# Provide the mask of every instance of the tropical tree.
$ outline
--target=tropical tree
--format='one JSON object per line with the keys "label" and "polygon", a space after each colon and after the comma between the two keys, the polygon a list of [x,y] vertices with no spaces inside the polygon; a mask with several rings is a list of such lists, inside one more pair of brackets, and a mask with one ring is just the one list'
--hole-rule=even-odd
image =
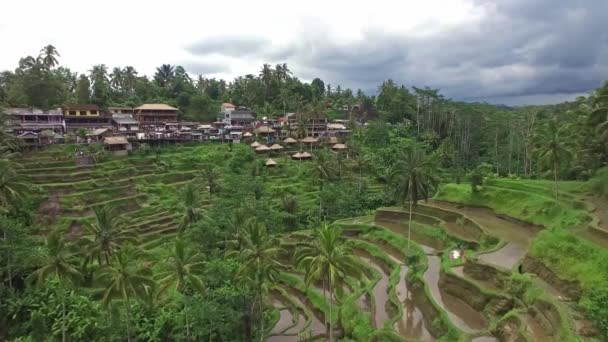
{"label": "tropical tree", "polygon": [[[335,173],[335,166],[331,156],[327,151],[323,150],[318,150],[314,156],[314,162],[312,172],[313,176],[319,181],[319,192],[322,193],[325,183],[333,178]],[[322,211],[323,211],[321,196],[319,196],[319,207],[320,213],[323,217]]]}
{"label": "tropical tree", "polygon": [[60,55],[57,50],[54,46],[49,44],[42,49],[41,49],[39,58],[40,58],[43,64],[50,69],[51,68],[55,67],[58,63],[57,57],[61,56]]}
{"label": "tropical tree", "polygon": [[127,340],[131,342],[131,319],[130,315],[131,303],[132,299],[139,299],[147,297],[153,292],[156,284],[152,278],[150,268],[143,265],[138,261],[141,256],[141,251],[131,245],[127,245],[114,254],[111,263],[98,270],[98,280],[102,283],[106,284],[102,299],[102,304],[108,308],[115,299],[122,299],[125,311],[127,330]]}
{"label": "tropical tree", "polygon": [[131,66],[128,66],[123,69],[124,90],[129,94],[133,92],[135,87],[135,83],[137,82],[137,77],[138,73],[135,69],[135,68]]}
{"label": "tropical tree", "polygon": [[265,297],[269,290],[269,287],[276,283],[280,268],[285,267],[277,260],[282,250],[279,241],[275,236],[268,234],[266,227],[255,220],[250,220],[243,230],[239,235],[238,244],[241,250],[228,252],[228,256],[236,257],[240,260],[242,264],[238,271],[237,275],[245,281],[255,294],[255,298],[252,304],[251,311],[254,311],[256,305],[258,306],[260,317],[260,342],[265,340],[264,307]]}
{"label": "tropical tree", "polygon": [[175,77],[175,70],[173,66],[169,64],[164,64],[157,68],[154,77],[154,79],[159,86],[166,88],[170,87],[170,86],[173,81]]}
{"label": "tropical tree", "polygon": [[0,213],[5,213],[13,209],[16,209],[25,197],[30,188],[30,184],[24,181],[18,170],[20,168],[18,164],[7,158],[0,157]]}
{"label": "tropical tree", "polygon": [[217,167],[211,163],[207,163],[202,166],[200,176],[203,181],[205,185],[209,195],[209,199],[211,199],[211,195],[218,191],[221,183],[220,173]]}
{"label": "tropical tree", "polygon": [[124,77],[123,70],[119,67],[114,67],[111,74],[109,76],[110,80],[110,84],[115,90],[119,90],[123,88],[124,82]]}
{"label": "tropical tree", "polygon": [[182,220],[180,226],[180,230],[183,231],[193,223],[197,222],[200,218],[201,214],[201,206],[200,189],[196,185],[192,183],[188,183],[181,192],[181,198],[183,209]]}
{"label": "tropical tree", "polygon": [[550,120],[540,133],[539,138],[540,146],[538,151],[541,164],[551,169],[554,179],[554,188],[556,201],[559,197],[559,185],[558,181],[560,168],[569,163],[572,158],[572,154],[564,143],[564,137],[558,126],[556,120]]}
{"label": "tropical tree", "polygon": [[66,318],[65,295],[66,287],[70,284],[76,283],[80,281],[82,276],[74,264],[74,255],[70,250],[60,231],[57,230],[52,232],[47,236],[45,245],[40,254],[34,255],[33,259],[39,259],[32,262],[38,266],[36,270],[28,276],[27,283],[35,283],[40,286],[48,279],[52,277],[56,278],[59,282],[59,286],[62,303],[62,341],[66,342]]}
{"label": "tropical tree", "polygon": [[427,199],[432,196],[432,192],[437,184],[437,179],[435,175],[436,166],[435,159],[416,147],[410,146],[402,152],[389,176],[389,183],[393,186],[395,198],[405,208],[405,203],[409,203],[408,238],[408,253],[410,246],[412,216],[413,205],[416,205],[418,200],[423,199]]}
{"label": "tropical tree", "polygon": [[137,240],[137,236],[134,230],[129,230],[123,229],[123,222],[121,216],[116,214],[112,208],[105,206],[93,208],[94,214],[94,221],[85,225],[86,233],[80,238],[83,240],[89,258],[97,259],[100,266],[104,264],[109,265],[113,253],[126,243],[133,243]]}
{"label": "tropical tree", "polygon": [[324,298],[326,298],[325,291],[328,290],[329,296],[329,319],[325,318],[326,327],[329,331],[329,340],[333,342],[333,327],[331,327],[331,319],[333,312],[334,291],[342,291],[342,285],[347,277],[351,276],[356,277],[360,275],[360,265],[351,248],[341,237],[341,230],[337,227],[332,227],[324,225],[314,231],[314,238],[312,242],[299,248],[294,254],[296,266],[305,271],[305,280],[306,286],[310,286],[311,282],[322,280],[323,286]]}

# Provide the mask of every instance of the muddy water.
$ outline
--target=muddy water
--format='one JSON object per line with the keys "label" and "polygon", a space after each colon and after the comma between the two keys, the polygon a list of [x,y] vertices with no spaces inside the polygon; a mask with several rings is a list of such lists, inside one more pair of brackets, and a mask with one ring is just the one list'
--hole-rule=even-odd
{"label": "muddy water", "polygon": [[405,279],[408,269],[406,265],[401,265],[400,276],[400,280],[396,287],[396,294],[399,300],[403,305],[403,315],[401,319],[395,323],[394,328],[401,336],[418,341],[433,341],[435,340],[428,330],[426,326],[422,312],[415,304],[413,300],[414,296],[408,289]]}
{"label": "muddy water", "polygon": [[428,285],[433,299],[446,311],[451,322],[455,324],[457,327],[466,332],[473,332],[484,328],[487,323],[485,318],[478,312],[459,299],[445,293],[439,288],[440,268],[440,258],[436,256],[428,256],[428,268],[424,275],[424,280]]}
{"label": "muddy water", "polygon": [[508,242],[505,246],[498,250],[490,253],[480,255],[480,259],[490,264],[506,269],[511,269],[517,262],[523,258],[528,248],[529,243],[536,234],[537,228],[527,224],[513,222],[497,217],[492,210],[485,208],[468,207],[444,202],[432,201],[430,205],[449,210],[460,212],[472,219],[481,225],[487,233]]}
{"label": "muddy water", "polygon": [[381,278],[376,284],[373,289],[373,293],[375,305],[374,320],[376,327],[380,328],[390,319],[386,310],[386,306],[388,299],[389,281],[389,277],[382,268],[369,254],[360,250],[356,250],[356,253],[359,258],[368,264],[380,274]]}
{"label": "muddy water", "polygon": [[[492,336],[480,336],[482,337],[477,337],[473,339],[472,338],[472,342],[497,342],[501,341],[497,338]],[[537,341],[536,339],[535,341]]]}
{"label": "muddy water", "polygon": [[298,306],[307,308],[312,312],[311,322],[309,327],[304,330],[311,331],[313,336],[320,334],[325,333],[325,327],[324,323],[320,319],[321,315],[308,301],[305,295],[297,290],[292,288],[288,288],[287,291],[291,296]]}
{"label": "muddy water", "polygon": [[293,324],[293,317],[291,313],[288,309],[282,309],[284,310],[280,310],[280,317],[278,321],[274,327],[273,328],[270,334],[275,335],[280,334]]}

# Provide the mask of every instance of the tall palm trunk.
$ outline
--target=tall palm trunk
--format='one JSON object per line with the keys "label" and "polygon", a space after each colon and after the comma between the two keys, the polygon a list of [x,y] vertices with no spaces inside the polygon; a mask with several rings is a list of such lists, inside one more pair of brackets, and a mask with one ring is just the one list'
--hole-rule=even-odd
{"label": "tall palm trunk", "polygon": [[329,342],[333,342],[333,331],[332,318],[333,298],[333,290],[331,282],[331,277],[330,279],[328,274],[328,278],[329,298],[329,317],[328,321],[329,333]]}
{"label": "tall palm trunk", "polygon": [[[323,291],[323,298],[325,302],[327,300],[326,289],[326,280],[324,276],[323,279],[323,285],[322,283]],[[324,315],[324,325],[326,330],[326,334],[329,334],[328,327],[327,315]]]}
{"label": "tall palm trunk", "polygon": [[413,201],[414,200],[410,199],[409,208],[409,212],[408,229],[408,233],[407,250],[408,256],[409,254],[410,249],[411,231],[412,215],[412,211]]}
{"label": "tall palm trunk", "polygon": [[66,342],[66,317],[65,298],[65,291],[62,290],[62,342]]}
{"label": "tall palm trunk", "polygon": [[265,334],[265,324],[263,298],[261,291],[260,291],[259,295],[260,309],[260,317],[261,315],[260,328],[261,332],[260,333],[260,342],[264,342]]}
{"label": "tall palm trunk", "polygon": [[125,312],[126,316],[127,332],[127,338],[128,342],[131,342],[131,325],[130,327],[131,322],[129,308],[130,310],[130,300],[128,295],[126,296],[126,300],[127,306]]}
{"label": "tall palm trunk", "polygon": [[557,202],[559,200],[558,195],[559,197],[558,182],[558,178],[557,163],[554,163],[554,178],[555,196]]}

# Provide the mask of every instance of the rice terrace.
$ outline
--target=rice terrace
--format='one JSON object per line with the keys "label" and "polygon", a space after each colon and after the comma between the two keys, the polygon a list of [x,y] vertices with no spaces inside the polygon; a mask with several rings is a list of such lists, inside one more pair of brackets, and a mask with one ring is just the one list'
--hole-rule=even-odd
{"label": "rice terrace", "polygon": [[[162,64],[148,77],[131,66],[109,68],[102,63],[81,74],[59,64],[59,53],[53,45],[46,45],[38,55],[22,57],[14,71],[0,72],[0,341],[292,341],[597,342],[608,340],[608,82],[568,101],[542,105],[502,105],[449,98],[438,89],[403,85],[387,77],[371,90],[355,90],[308,76],[315,69],[301,68],[301,81],[286,63],[264,64],[255,73],[236,76],[233,81],[208,76],[194,63],[191,74],[181,65]],[[348,69],[328,55],[321,54],[337,71],[328,74],[335,76]],[[256,48],[241,55],[254,59]],[[272,57],[282,51],[265,51]]]}

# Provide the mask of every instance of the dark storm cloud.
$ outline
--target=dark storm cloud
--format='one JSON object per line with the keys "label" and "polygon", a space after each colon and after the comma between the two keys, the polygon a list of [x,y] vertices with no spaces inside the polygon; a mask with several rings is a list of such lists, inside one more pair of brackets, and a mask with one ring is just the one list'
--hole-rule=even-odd
{"label": "dark storm cloud", "polygon": [[[483,6],[485,15],[482,19],[422,37],[386,33],[378,31],[364,32],[359,40],[344,43],[330,38],[329,32],[321,26],[313,25],[304,29],[294,44],[278,47],[259,40],[250,41],[238,40],[232,51],[226,51],[226,44],[219,45],[215,52],[235,57],[234,51],[254,51],[252,55],[269,62],[287,62],[298,76],[307,79],[319,77],[328,83],[374,92],[382,81],[388,78],[407,85],[439,87],[449,97],[467,100],[503,101],[516,104],[529,97],[554,99],[569,94],[580,94],[599,86],[603,80],[608,79],[608,31],[605,27],[608,11],[608,1],[580,0],[501,0],[495,1],[477,0],[476,5]],[[206,44],[207,54],[211,51],[212,44]]]}

